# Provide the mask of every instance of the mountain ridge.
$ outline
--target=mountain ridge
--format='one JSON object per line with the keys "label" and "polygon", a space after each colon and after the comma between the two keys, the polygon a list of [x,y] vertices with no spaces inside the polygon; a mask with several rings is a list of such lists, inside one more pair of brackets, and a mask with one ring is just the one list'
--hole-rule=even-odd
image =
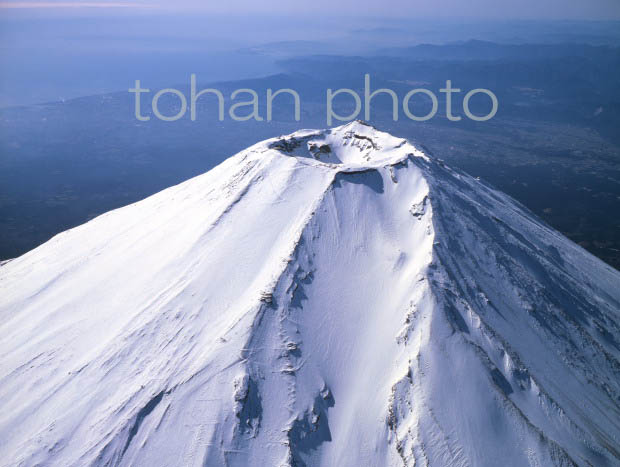
{"label": "mountain ridge", "polygon": [[2,320],[0,395],[10,409],[0,416],[1,452],[8,465],[408,465],[612,465],[619,460],[619,328],[620,274],[536,219],[513,200],[465,174],[456,172],[411,144],[357,121],[331,130],[306,130],[258,143],[202,175],[64,233],[0,268],[0,316]]}

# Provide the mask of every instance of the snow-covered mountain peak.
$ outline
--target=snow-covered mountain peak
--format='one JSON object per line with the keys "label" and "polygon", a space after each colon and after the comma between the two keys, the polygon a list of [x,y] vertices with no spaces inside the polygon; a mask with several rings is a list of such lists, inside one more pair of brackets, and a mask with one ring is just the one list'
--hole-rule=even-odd
{"label": "snow-covered mountain peak", "polygon": [[421,151],[414,147],[406,140],[378,130],[372,126],[362,121],[355,121],[344,125],[326,130],[302,130],[289,135],[266,141],[258,146],[278,151],[285,155],[319,162],[324,164],[337,165],[342,170],[352,170],[367,169],[401,162],[409,156],[426,157]]}
{"label": "snow-covered mountain peak", "polygon": [[407,142],[357,122],[328,130],[306,130],[256,144],[204,174],[63,233],[30,252],[0,266],[0,464],[14,466],[244,466],[491,466],[617,466],[620,460],[620,274],[547,226],[508,196],[427,156]]}

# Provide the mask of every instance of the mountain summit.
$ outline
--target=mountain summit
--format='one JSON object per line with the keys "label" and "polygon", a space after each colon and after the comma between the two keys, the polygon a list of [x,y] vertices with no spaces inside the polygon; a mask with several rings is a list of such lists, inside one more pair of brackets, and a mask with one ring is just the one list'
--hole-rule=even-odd
{"label": "mountain summit", "polygon": [[406,141],[357,122],[328,130],[302,131],[261,142],[235,155],[207,173],[60,234],[33,251],[0,266],[0,464],[26,466],[425,466],[611,466],[620,464],[620,274],[544,224],[514,200],[467,175],[451,169]]}

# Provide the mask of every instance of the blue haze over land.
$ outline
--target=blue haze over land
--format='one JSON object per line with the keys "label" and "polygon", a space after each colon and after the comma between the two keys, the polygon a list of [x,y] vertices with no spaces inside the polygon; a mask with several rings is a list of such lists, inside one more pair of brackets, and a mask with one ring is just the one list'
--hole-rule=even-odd
{"label": "blue haze over land", "polygon": [[[620,221],[608,213],[620,211],[620,4],[614,1],[542,2],[445,1],[441,2],[354,2],[270,3],[230,2],[219,8],[188,2],[175,3],[175,9],[162,2],[71,2],[37,2],[37,9],[26,2],[0,2],[0,259],[18,256],[58,233],[113,208],[128,204],[204,171],[258,140],[308,127],[325,127],[325,89],[347,87],[360,91],[365,73],[371,74],[373,88],[390,87],[401,97],[415,86],[438,92],[448,79],[465,90],[484,86],[499,95],[499,114],[490,123],[448,122],[443,114],[428,122],[392,121],[388,100],[381,96],[374,101],[371,122],[379,128],[419,142],[451,164],[483,178],[512,195],[560,231],[616,267],[620,267]],[[214,85],[228,97],[235,88],[250,87],[264,96],[266,88],[294,88],[302,97],[301,122],[294,122],[288,102],[276,103],[273,122],[218,122],[214,102],[205,97],[198,106],[198,121],[138,122],[133,117],[133,96],[126,91],[138,80],[151,90],[173,86],[187,92],[190,73],[196,73],[200,86]],[[428,102],[413,102],[421,115]],[[162,98],[162,110],[175,103]]]}

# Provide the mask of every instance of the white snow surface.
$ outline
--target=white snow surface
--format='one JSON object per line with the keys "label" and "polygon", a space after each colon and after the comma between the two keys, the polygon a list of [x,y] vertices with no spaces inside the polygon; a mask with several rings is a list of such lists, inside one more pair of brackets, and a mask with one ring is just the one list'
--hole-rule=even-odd
{"label": "white snow surface", "polygon": [[0,465],[7,466],[474,466],[620,466],[620,274],[541,222],[516,201],[469,176],[449,168],[414,145],[359,122],[328,130],[302,132],[257,143],[207,173],[58,235],[32,251],[0,266]]}

